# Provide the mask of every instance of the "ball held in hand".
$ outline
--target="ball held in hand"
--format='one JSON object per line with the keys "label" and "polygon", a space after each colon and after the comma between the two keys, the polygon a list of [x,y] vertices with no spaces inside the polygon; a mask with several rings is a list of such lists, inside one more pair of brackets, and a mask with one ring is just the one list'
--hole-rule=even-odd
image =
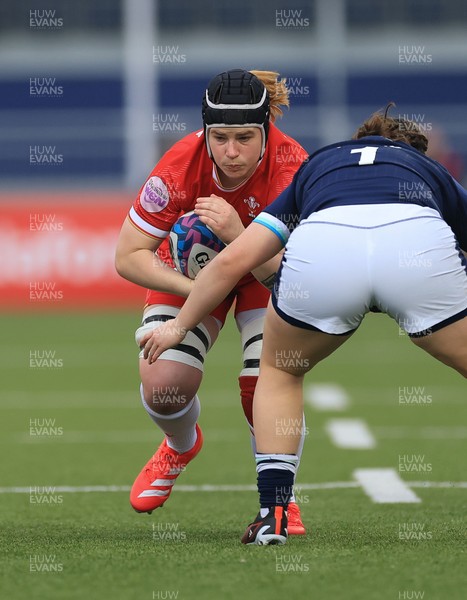
{"label": "ball held in hand", "polygon": [[169,235],[169,241],[171,257],[177,270],[189,278],[194,279],[201,269],[226,246],[211,229],[199,219],[201,218],[192,211],[183,215],[175,222]]}

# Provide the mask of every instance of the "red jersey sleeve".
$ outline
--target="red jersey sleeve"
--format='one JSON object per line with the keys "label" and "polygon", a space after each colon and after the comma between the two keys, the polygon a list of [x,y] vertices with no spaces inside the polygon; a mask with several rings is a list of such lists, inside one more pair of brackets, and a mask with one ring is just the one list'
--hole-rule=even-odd
{"label": "red jersey sleeve", "polygon": [[166,153],[155,167],[140,190],[129,212],[130,221],[136,228],[147,235],[156,239],[166,239],[174,223],[180,214],[191,209],[195,193],[189,180],[190,166],[196,161],[196,157],[200,150],[200,136],[194,133],[187,136],[177,143]]}

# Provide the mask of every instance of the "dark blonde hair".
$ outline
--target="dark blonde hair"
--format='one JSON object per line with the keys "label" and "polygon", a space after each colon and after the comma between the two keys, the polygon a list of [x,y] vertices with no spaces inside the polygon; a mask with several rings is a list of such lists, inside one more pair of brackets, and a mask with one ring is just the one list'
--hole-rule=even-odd
{"label": "dark blonde hair", "polygon": [[428,146],[428,139],[422,131],[418,123],[401,118],[395,118],[388,116],[389,109],[396,106],[394,102],[390,102],[386,107],[384,113],[380,111],[373,113],[357,130],[352,137],[352,139],[358,139],[368,136],[382,136],[392,140],[405,142],[421,152],[426,153]]}
{"label": "dark blonde hair", "polygon": [[258,78],[265,86],[269,95],[270,113],[270,119],[273,123],[276,118],[282,116],[283,112],[281,106],[289,107],[289,91],[286,85],[286,78],[279,79],[279,73],[271,71],[250,70],[250,72]]}

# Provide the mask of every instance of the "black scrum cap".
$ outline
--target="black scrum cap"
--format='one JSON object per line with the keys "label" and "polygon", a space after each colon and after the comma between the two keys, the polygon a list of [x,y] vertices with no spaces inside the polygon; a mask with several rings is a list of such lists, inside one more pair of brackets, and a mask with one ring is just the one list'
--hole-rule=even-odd
{"label": "black scrum cap", "polygon": [[206,147],[209,155],[212,159],[212,154],[208,138],[208,130],[213,127],[259,127],[262,133],[262,145],[260,159],[263,155],[265,150],[269,125],[269,96],[266,88],[262,82],[251,72],[240,69],[234,69],[217,75],[211,80],[203,98],[202,107],[202,113]]}

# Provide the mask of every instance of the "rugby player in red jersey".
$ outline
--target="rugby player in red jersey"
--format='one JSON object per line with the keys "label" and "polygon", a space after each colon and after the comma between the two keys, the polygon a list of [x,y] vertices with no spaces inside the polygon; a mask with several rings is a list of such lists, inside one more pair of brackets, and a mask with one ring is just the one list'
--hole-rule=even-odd
{"label": "rugby player in red jersey", "polygon": [[[274,125],[275,118],[282,114],[281,106],[289,106],[286,83],[275,72],[234,69],[217,75],[208,85],[202,103],[203,129],[188,135],[173,146],[160,160],[141,189],[122,227],[116,254],[116,268],[121,276],[148,289],[142,325],[136,332],[137,343],[161,324],[176,317],[194,282],[175,270],[169,253],[168,234],[180,215],[193,210],[227,245],[237,238],[254,218],[288,186],[307,153],[297,142],[281,132]],[[255,453],[252,411],[253,395],[258,376],[264,318],[280,255],[240,280],[227,298],[188,334],[182,344],[163,353],[157,363],[149,364],[140,353],[141,395],[144,409],[165,434],[165,439],[134,482],[130,496],[131,505],[138,512],[151,512],[165,503],[179,474],[201,449],[203,438],[198,422],[200,404],[197,394],[203,375],[203,365],[206,354],[214,344],[231,306],[235,301],[235,319],[240,332],[244,363],[239,379],[243,409],[252,433],[252,446]],[[293,498],[289,508],[289,534],[305,534],[299,509]]]}

